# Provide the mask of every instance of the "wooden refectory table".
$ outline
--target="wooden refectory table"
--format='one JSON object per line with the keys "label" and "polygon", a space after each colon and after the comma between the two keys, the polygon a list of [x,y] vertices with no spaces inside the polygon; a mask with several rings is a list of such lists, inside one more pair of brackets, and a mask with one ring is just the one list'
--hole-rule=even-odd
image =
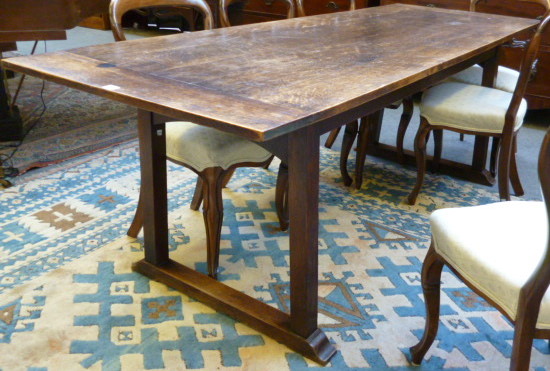
{"label": "wooden refectory table", "polygon": [[[287,345],[292,349],[322,364],[326,364],[337,351],[317,324],[318,296],[318,207],[320,135],[343,124],[375,112],[397,100],[419,91],[450,75],[475,63],[486,62],[486,71],[494,76],[498,47],[519,33],[536,25],[534,20],[396,4],[388,6],[251,25],[101,45],[27,57],[10,58],[2,61],[4,67],[102,96],[137,107],[142,181],[146,216],[144,230],[145,258],[134,265],[135,270],[194,297]],[[170,259],[168,254],[167,197],[164,123],[171,120],[186,120],[212,127],[250,139],[269,149],[289,165],[290,262],[290,313],[282,312]]]}

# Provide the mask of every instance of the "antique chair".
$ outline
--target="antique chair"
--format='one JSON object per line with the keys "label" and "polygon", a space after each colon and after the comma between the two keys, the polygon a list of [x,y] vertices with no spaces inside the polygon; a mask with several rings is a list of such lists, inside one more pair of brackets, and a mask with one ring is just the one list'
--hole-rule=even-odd
{"label": "antique chair", "polygon": [[424,334],[419,343],[410,349],[413,364],[420,363],[436,337],[439,321],[440,291],[441,272],[444,265],[448,266],[467,286],[486,300],[508,318],[515,328],[513,342],[510,370],[528,370],[533,338],[550,338],[550,256],[549,222],[550,214],[550,129],[543,140],[539,157],[538,170],[544,201],[512,201],[469,207],[441,209],[432,213],[430,220],[432,231],[432,241],[422,268],[422,286],[424,294],[427,316]]}
{"label": "antique chair", "polygon": [[[516,195],[523,195],[523,191],[520,181],[515,158],[517,134],[522,124],[527,108],[527,103],[523,98],[532,64],[536,57],[542,34],[548,23],[550,16],[546,16],[539,25],[530,42],[521,62],[519,79],[513,94],[498,89],[455,82],[447,82],[433,87],[425,91],[419,106],[420,110],[421,122],[415,140],[415,153],[417,165],[417,179],[414,188],[407,198],[410,205],[414,204],[423,183],[426,167],[426,145],[427,137],[432,130],[449,130],[460,133],[500,138],[500,150],[497,175],[500,198],[510,200],[509,182],[511,182]],[[435,150],[433,162],[437,165],[442,152]]]}
{"label": "antique chair", "polygon": [[[198,174],[198,179],[190,209],[197,210],[204,198],[203,213],[207,238],[207,258],[208,274],[215,278],[218,271],[221,227],[223,220],[222,188],[228,181],[235,169],[239,167],[263,167],[272,160],[272,154],[253,142],[215,129],[187,122],[167,122],[166,127],[166,152],[168,160],[186,167]],[[153,6],[182,6],[194,9],[203,15],[205,29],[212,29],[213,21],[211,10],[204,0],[112,0],[110,7],[110,17],[113,33],[117,41],[124,41],[125,39],[121,24],[122,15],[128,10]],[[277,178],[276,207],[280,222],[281,229],[286,230],[288,223],[287,211],[284,207],[286,200],[287,171],[285,166]],[[143,210],[141,196],[134,219],[127,233],[130,237],[136,237],[143,225]],[[146,190],[140,189],[140,195]]]}
{"label": "antique chair", "polygon": [[[220,22],[222,27],[230,27],[231,25],[229,17],[228,9],[230,5],[234,3],[243,0],[220,0],[219,3]],[[295,8],[294,2],[291,0],[280,0],[288,5],[287,19],[294,18],[296,13]]]}
{"label": "antique chair", "polygon": [[[498,68],[494,84],[494,88],[508,92],[513,93],[519,77],[519,71],[503,66],[498,66]],[[448,82],[457,82],[476,85],[482,85],[483,68],[476,64],[460,72],[453,75],[446,80]],[[490,171],[494,177],[496,173],[496,160],[498,155],[499,145],[499,137],[494,137],[492,141],[492,146],[490,160]],[[550,9],[550,1],[546,0],[533,1],[540,5],[544,10],[545,15]],[[477,11],[477,5],[482,0],[470,0],[470,11]],[[517,42],[515,41],[510,45],[513,47],[521,47],[524,41]],[[442,141],[435,142],[437,146],[441,147]],[[464,134],[462,132],[459,139],[464,140]],[[530,2],[530,0],[519,0],[517,1]],[[439,153],[442,148],[438,148]]]}

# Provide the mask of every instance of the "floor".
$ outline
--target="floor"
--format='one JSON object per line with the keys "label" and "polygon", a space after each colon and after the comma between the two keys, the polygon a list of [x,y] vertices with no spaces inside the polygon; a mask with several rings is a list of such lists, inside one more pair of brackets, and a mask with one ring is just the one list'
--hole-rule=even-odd
{"label": "floor", "polygon": [[[546,129],[550,124],[550,110],[529,111],[524,125],[519,135],[518,166],[521,178],[525,191],[524,199],[541,199],[537,170],[537,161],[539,148]],[[37,54],[46,51],[55,51],[90,45],[114,42],[111,32],[78,27],[67,32],[67,40],[42,42],[37,49]],[[449,133],[445,135],[443,157],[467,163],[471,162],[473,137],[467,136],[464,142],[458,141],[458,134]],[[395,138],[396,127],[401,110],[386,110],[382,141],[388,143],[395,143]],[[418,122],[418,114],[416,114],[410,126],[405,139],[405,147],[411,149],[414,136]],[[19,42],[18,46],[20,53],[29,54],[32,47],[32,42]],[[128,39],[143,37],[143,33],[137,32],[128,33]],[[338,139],[334,148],[338,149],[340,140]]]}

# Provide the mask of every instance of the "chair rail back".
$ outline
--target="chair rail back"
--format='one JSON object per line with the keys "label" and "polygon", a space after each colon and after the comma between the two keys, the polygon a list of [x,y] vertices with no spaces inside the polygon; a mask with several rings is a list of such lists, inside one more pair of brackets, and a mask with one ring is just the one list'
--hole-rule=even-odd
{"label": "chair rail back", "polygon": [[211,10],[205,0],[111,0],[109,12],[112,32],[116,41],[122,41],[126,40],[122,27],[122,16],[128,11],[140,8],[169,6],[178,7],[187,7],[198,11],[204,16],[204,29],[213,29],[213,18]]}
{"label": "chair rail back", "polygon": [[506,123],[504,128],[504,132],[512,132],[514,127],[515,119],[520,105],[526,90],[532,66],[537,56],[542,36],[547,27],[550,22],[550,13],[547,9],[545,15],[528,44],[527,50],[524,52],[519,71],[519,78],[506,114]]}
{"label": "chair rail back", "polygon": [[[221,27],[230,27],[231,25],[229,18],[228,10],[229,6],[235,2],[243,0],[220,0],[219,5],[220,21]],[[276,0],[284,3],[288,6],[287,19],[294,18],[296,13],[296,8],[292,0]]]}

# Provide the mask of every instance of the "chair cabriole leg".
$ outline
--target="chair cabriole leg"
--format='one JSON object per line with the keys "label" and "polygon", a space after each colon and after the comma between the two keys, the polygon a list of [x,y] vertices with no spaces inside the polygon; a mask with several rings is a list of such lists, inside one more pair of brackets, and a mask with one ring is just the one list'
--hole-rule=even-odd
{"label": "chair cabriole leg", "polygon": [[223,219],[223,209],[222,190],[224,179],[226,172],[220,167],[205,168],[200,174],[203,181],[203,193],[204,199],[203,214],[205,225],[207,244],[207,257],[208,275],[216,279],[219,263],[219,255],[221,234],[221,230]]}
{"label": "chair cabriole leg", "polygon": [[408,197],[408,202],[410,205],[414,205],[417,197],[423,184],[426,168],[426,138],[430,132],[431,128],[425,118],[421,118],[421,122],[415,140],[415,154],[417,165],[417,177],[415,186],[411,192]]}
{"label": "chair cabriole leg", "polygon": [[402,100],[403,110],[398,127],[396,142],[397,158],[399,163],[404,164],[404,138],[412,116],[414,108],[412,97],[408,97]]}
{"label": "chair cabriole leg", "polygon": [[276,188],[275,202],[276,206],[276,210],[280,225],[281,230],[286,231],[288,228],[289,223],[288,208],[288,168],[285,163],[281,162],[279,168],[277,179]]}
{"label": "chair cabriole leg", "polygon": [[443,266],[443,262],[435,250],[433,240],[425,258],[422,269],[422,285],[426,310],[426,322],[423,336],[419,343],[410,348],[411,360],[415,365],[419,365],[435,339],[437,333],[439,322],[440,300],[440,288],[441,274]]}
{"label": "chair cabriole leg", "polygon": [[524,191],[520,179],[517,167],[516,155],[517,153],[517,132],[514,136],[513,147],[511,155],[510,164],[510,180],[515,196],[524,196]]}
{"label": "chair cabriole leg", "polygon": [[203,200],[203,184],[202,177],[198,176],[193,197],[189,208],[195,211],[198,211],[201,204]]}
{"label": "chair cabriole leg", "polygon": [[349,175],[347,168],[347,162],[349,155],[351,149],[354,141],[357,135],[358,125],[356,120],[354,122],[347,124],[345,128],[342,143],[340,159],[340,169],[344,184],[345,186],[350,186],[352,182],[352,179]]}
{"label": "chair cabriole leg", "polygon": [[143,226],[144,220],[143,203],[142,196],[143,192],[143,188],[140,184],[140,191],[138,200],[138,204],[135,213],[134,218],[126,234],[131,237],[136,238],[140,231]]}

